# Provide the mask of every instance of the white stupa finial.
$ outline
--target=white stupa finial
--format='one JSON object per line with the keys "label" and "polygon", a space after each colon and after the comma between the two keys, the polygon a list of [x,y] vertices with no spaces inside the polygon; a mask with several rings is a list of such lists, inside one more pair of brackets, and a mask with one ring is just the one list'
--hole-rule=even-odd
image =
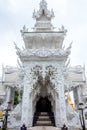
{"label": "white stupa finial", "polygon": [[51,23],[51,19],[54,17],[54,13],[52,9],[50,12],[47,8],[47,2],[45,0],[41,0],[40,5],[40,7],[38,11],[33,10],[35,11],[33,13],[33,18],[37,19],[36,20],[35,28],[33,29],[40,30],[49,30],[53,29],[53,27]]}
{"label": "white stupa finial", "polygon": [[43,9],[47,9],[47,4],[45,0],[42,0],[40,3],[40,8]]}
{"label": "white stupa finial", "polygon": [[[46,17],[47,18],[51,20],[54,16],[54,14],[53,10],[49,11],[47,8],[47,2],[45,0],[41,0],[40,5],[40,9],[37,11],[34,10],[33,14],[33,18],[38,19],[42,17],[43,15],[44,14]],[[44,12],[44,13],[43,13],[43,12]]]}

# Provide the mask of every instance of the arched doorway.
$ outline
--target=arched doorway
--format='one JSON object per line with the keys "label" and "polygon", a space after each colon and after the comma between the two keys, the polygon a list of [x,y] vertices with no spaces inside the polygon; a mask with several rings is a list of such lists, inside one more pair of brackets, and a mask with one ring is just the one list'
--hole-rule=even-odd
{"label": "arched doorway", "polygon": [[36,108],[36,112],[51,112],[52,108],[51,103],[48,98],[49,97],[39,97],[41,98],[37,101]]}
{"label": "arched doorway", "polygon": [[55,126],[54,114],[53,114],[52,110],[51,101],[47,98],[49,97],[40,97],[36,104],[36,111],[34,115],[33,125],[36,126]]}

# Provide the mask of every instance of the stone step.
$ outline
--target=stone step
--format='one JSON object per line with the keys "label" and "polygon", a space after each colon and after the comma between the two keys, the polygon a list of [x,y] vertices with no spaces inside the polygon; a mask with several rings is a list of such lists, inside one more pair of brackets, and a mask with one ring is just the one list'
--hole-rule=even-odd
{"label": "stone step", "polygon": [[35,124],[35,126],[53,126],[52,122],[51,124]]}
{"label": "stone step", "polygon": [[48,112],[39,112],[42,114],[48,114]]}
{"label": "stone step", "polygon": [[54,126],[54,122],[52,121],[48,112],[40,112],[37,116],[37,112],[36,115],[34,123],[34,126]]}
{"label": "stone step", "polygon": [[52,122],[51,124],[47,124],[43,123],[45,124],[35,124],[35,126],[53,126]]}
{"label": "stone step", "polygon": [[38,121],[35,123],[40,124],[51,124],[52,122],[48,120],[49,121],[45,120],[47,121]]}
{"label": "stone step", "polygon": [[49,120],[50,119],[49,116],[40,116],[39,115],[38,120]]}
{"label": "stone step", "polygon": [[48,116],[48,113],[46,112],[41,112],[40,115],[43,116]]}

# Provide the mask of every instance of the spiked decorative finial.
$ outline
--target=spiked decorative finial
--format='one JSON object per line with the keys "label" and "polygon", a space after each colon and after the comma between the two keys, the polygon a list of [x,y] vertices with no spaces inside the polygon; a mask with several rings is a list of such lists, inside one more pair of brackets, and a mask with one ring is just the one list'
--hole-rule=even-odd
{"label": "spiked decorative finial", "polygon": [[45,0],[41,0],[40,4],[40,8],[39,11],[35,11],[35,9],[33,13],[33,18],[37,19],[36,20],[36,23],[34,29],[39,30],[49,30],[53,29],[53,27],[51,23],[51,19],[54,17],[54,13],[52,9],[50,12],[47,8],[47,2]]}
{"label": "spiked decorative finial", "polygon": [[42,0],[40,3],[40,8],[43,9],[47,9],[47,4],[45,0]]}
{"label": "spiked decorative finial", "polygon": [[[40,19],[43,15],[44,14],[48,20],[52,20],[50,19],[54,17],[54,13],[52,9],[50,12],[47,8],[47,4],[45,0],[42,0],[40,3],[40,7],[39,11],[36,12],[35,9],[33,13],[33,18],[37,19],[35,20],[39,19],[40,21],[39,17]],[[43,14],[43,12],[44,12],[44,13]]]}

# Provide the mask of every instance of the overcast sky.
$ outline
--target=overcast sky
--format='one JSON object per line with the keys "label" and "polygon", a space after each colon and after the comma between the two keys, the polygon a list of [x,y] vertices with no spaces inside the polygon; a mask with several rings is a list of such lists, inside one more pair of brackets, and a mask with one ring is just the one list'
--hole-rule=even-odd
{"label": "overcast sky", "polygon": [[[38,11],[39,7],[40,0],[0,0],[0,77],[1,75],[2,63],[4,66],[8,65],[13,66],[17,66],[17,57],[15,49],[14,44],[13,42],[17,42],[16,43],[20,48],[25,45],[23,45],[22,37],[21,36],[20,31],[24,25],[30,29],[34,26],[35,22],[36,21],[32,18],[32,14],[34,9]],[[55,14],[55,17],[52,22],[53,24],[56,28],[57,29],[63,25],[68,30],[64,43],[67,46],[73,41],[70,58],[70,64],[71,66],[82,65],[82,67],[85,63],[86,73],[87,76],[87,0],[46,0],[48,4],[48,8],[49,10],[53,9]]]}

